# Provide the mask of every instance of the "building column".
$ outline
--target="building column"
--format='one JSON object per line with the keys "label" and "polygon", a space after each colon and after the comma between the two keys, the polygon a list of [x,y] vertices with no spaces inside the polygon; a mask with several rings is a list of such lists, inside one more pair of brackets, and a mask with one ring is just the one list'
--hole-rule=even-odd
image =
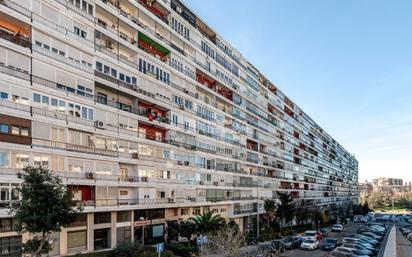
{"label": "building column", "polygon": [[132,209],[131,213],[130,218],[131,216],[131,221],[130,219],[131,225],[131,242],[134,242],[135,238],[134,240],[134,212]]}
{"label": "building column", "polygon": [[67,228],[65,228],[63,227],[60,233],[59,242],[60,240],[60,255],[64,255],[63,256],[67,254]]}
{"label": "building column", "polygon": [[94,213],[88,213],[87,216],[87,235],[88,233],[87,240],[87,251],[91,252],[94,251]]}
{"label": "building column", "polygon": [[117,219],[117,213],[118,212],[114,211],[112,212],[111,213],[111,244],[111,248],[115,248],[117,244],[117,231],[116,227]]}

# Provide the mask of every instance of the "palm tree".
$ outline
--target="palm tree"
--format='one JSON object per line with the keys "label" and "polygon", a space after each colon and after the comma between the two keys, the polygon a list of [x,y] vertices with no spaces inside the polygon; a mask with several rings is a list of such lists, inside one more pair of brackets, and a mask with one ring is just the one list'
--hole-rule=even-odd
{"label": "palm tree", "polygon": [[213,232],[216,231],[222,227],[225,223],[225,219],[219,215],[213,215],[212,211],[201,215],[198,215],[194,217],[191,217],[190,220],[195,224],[196,230],[198,233],[205,234],[209,232]]}
{"label": "palm tree", "polygon": [[277,206],[276,214],[280,219],[280,223],[279,221],[280,226],[280,230],[281,230],[283,225],[287,224],[293,220],[294,216],[294,209],[295,205],[293,201],[293,199],[289,193],[285,192],[277,192],[279,203]]}
{"label": "palm tree", "polygon": [[272,224],[274,219],[276,216],[276,208],[277,210],[276,201],[273,199],[266,199],[264,203],[265,214],[265,218],[267,222],[267,227],[269,230],[272,237],[272,235],[273,229],[271,225]]}

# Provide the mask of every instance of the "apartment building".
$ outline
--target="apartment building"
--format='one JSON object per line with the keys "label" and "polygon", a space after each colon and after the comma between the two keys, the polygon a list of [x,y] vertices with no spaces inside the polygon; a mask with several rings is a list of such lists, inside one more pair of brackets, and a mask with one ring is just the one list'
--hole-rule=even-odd
{"label": "apartment building", "polygon": [[76,203],[85,209],[82,218],[53,236],[53,255],[66,255],[112,248],[122,241],[141,239],[148,245],[164,240],[167,222],[184,220],[194,215],[211,211],[233,220],[245,231],[252,215],[264,213],[263,200],[277,196],[275,191],[287,191],[296,199],[303,199],[306,204],[326,207],[330,204],[343,204],[357,201],[358,161],[319,126],[300,108],[189,8],[178,0],[0,0],[0,251],[2,256],[12,255],[26,238],[14,232],[14,221],[8,211],[10,202],[19,198],[17,172],[26,165],[42,165],[61,177],[69,190],[74,190]]}

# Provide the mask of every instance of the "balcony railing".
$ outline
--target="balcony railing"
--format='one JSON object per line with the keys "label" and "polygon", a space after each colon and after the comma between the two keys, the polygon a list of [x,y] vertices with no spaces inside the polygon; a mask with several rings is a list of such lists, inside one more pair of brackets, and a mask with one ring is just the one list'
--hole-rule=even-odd
{"label": "balcony railing", "polygon": [[4,39],[11,42],[26,48],[29,47],[30,47],[30,42],[28,38],[27,37],[15,34],[12,34],[4,30],[0,29],[0,38]]}
{"label": "balcony railing", "polygon": [[49,50],[48,50],[36,45],[33,45],[33,50],[36,52],[54,59],[60,62],[62,62],[89,73],[93,73],[93,69],[90,67],[86,65],[71,59],[65,57],[61,55],[55,53]]}
{"label": "balcony railing", "polygon": [[47,147],[63,149],[69,151],[82,152],[87,153],[91,153],[110,156],[117,156],[119,155],[118,151],[107,149],[98,148],[94,146],[87,146],[68,143],[53,141],[45,139],[41,139],[33,138],[32,141],[32,145],[37,146],[43,147]]}

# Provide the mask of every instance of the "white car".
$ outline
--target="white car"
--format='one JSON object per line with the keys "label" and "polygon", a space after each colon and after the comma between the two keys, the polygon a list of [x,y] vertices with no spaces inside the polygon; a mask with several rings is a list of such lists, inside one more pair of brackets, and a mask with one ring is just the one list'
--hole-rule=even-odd
{"label": "white car", "polygon": [[318,248],[319,246],[319,241],[314,237],[310,238],[305,238],[301,244],[301,249],[312,250],[314,250]]}
{"label": "white car", "polygon": [[333,232],[342,232],[343,230],[343,226],[340,224],[335,224],[334,226],[333,224],[332,231]]}
{"label": "white car", "polygon": [[406,235],[407,239],[412,241],[412,233],[408,233],[410,234]]}

